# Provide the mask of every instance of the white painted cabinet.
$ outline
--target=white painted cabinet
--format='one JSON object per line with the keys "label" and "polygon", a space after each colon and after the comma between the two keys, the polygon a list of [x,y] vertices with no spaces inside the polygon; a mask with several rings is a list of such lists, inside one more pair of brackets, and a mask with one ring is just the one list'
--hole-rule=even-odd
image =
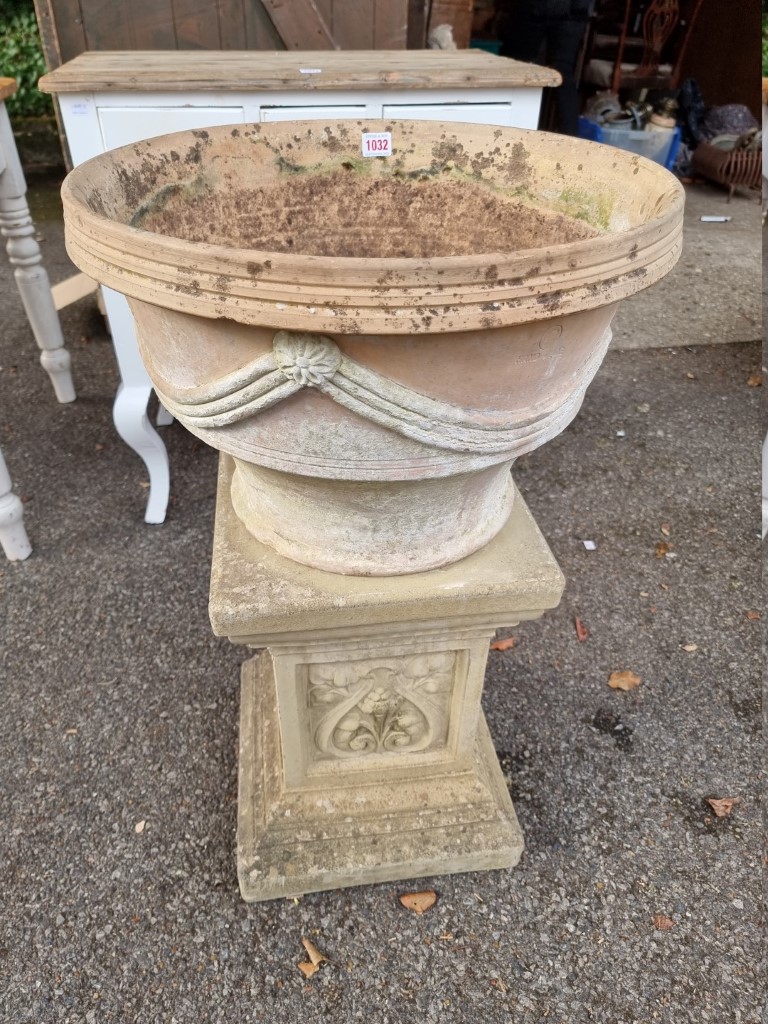
{"label": "white painted cabinet", "polygon": [[[204,51],[85,53],[40,79],[40,88],[58,96],[72,160],[75,165],[110,149],[175,131],[227,124],[315,119],[406,118],[482,123],[536,129],[543,86],[559,84],[559,75],[549,69],[511,61],[479,51],[427,51],[343,51],[303,53],[216,52]],[[150,484],[145,521],[158,523],[164,520],[169,492],[169,468],[165,445],[146,417],[151,384],[139,357],[132,317],[124,297],[108,289],[102,289],[122,382],[114,404],[114,422],[120,435],[144,461]]]}

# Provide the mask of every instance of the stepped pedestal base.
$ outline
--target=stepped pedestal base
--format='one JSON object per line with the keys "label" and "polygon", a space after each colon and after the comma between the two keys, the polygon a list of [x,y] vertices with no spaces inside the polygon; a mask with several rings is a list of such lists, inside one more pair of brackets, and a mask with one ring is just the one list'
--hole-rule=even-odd
{"label": "stepped pedestal base", "polygon": [[484,549],[451,566],[409,576],[365,578],[328,573],[286,560],[251,537],[234,514],[229,495],[233,461],[222,457],[209,610],[215,633],[263,650],[244,665],[242,683],[237,869],[243,897],[250,902],[348,886],[438,874],[515,866],[523,849],[522,835],[479,704],[490,641],[496,629],[539,616],[559,602],[564,578],[519,494],[507,525]]}
{"label": "stepped pedestal base", "polygon": [[438,764],[402,778],[386,779],[386,769],[335,780],[331,785],[321,776],[317,782],[292,791],[284,789],[279,773],[274,770],[281,754],[275,683],[269,653],[263,652],[244,664],[241,695],[238,839],[237,862],[241,892],[246,901],[257,901],[349,886],[429,875],[515,866],[523,851],[523,838],[484,718],[478,724],[474,755],[463,770],[447,771]]}

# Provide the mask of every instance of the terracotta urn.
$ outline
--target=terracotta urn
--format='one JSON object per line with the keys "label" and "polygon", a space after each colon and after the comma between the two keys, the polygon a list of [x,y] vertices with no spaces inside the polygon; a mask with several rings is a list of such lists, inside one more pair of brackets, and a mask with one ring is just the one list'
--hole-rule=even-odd
{"label": "terracotta urn", "polygon": [[[190,431],[236,460],[231,495],[236,514],[254,537],[295,561],[340,574],[402,575],[448,565],[483,547],[507,522],[515,495],[510,469],[515,459],[560,433],[576,414],[610,342],[610,324],[619,300],[657,281],[674,266],[681,249],[683,190],[671,173],[634,154],[572,138],[489,126],[431,122],[312,122],[226,127],[168,135],[102,155],[72,171],[63,188],[67,248],[75,264],[91,277],[127,295],[135,318],[141,352],[161,401]],[[387,156],[365,156],[365,138],[388,138]]]}

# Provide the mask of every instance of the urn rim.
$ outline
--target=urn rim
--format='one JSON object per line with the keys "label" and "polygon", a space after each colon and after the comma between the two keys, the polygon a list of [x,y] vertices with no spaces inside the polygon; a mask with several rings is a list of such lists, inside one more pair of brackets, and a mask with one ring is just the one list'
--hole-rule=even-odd
{"label": "urn rim", "polygon": [[[463,123],[369,120],[226,126],[176,133],[113,150],[84,163],[69,174],[62,189],[68,252],[77,266],[99,282],[137,299],[211,318],[230,318],[242,323],[339,333],[425,334],[499,327],[610,305],[656,282],[676,264],[682,245],[683,188],[672,174],[643,157],[596,143],[533,131]],[[653,210],[641,223],[555,246],[457,256],[356,258],[285,253],[191,241],[134,227],[99,210],[97,198],[127,172],[167,152],[231,144],[232,134],[277,148],[288,140],[335,130],[356,137],[359,130],[394,130],[396,139],[418,138],[424,147],[448,136],[462,146],[490,145],[494,141],[522,146],[533,167],[575,165],[584,179],[605,183],[616,177]],[[628,217],[617,204],[611,214],[615,222]]]}

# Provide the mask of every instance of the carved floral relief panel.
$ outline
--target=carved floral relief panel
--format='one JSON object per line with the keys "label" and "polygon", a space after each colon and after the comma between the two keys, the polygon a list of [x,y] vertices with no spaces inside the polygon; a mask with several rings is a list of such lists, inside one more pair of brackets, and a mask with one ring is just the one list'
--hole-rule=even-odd
{"label": "carved floral relief panel", "polygon": [[448,740],[449,720],[456,663],[456,652],[441,652],[431,654],[308,665],[308,699],[309,721],[314,759],[365,757],[376,754],[414,753],[444,747]]}

